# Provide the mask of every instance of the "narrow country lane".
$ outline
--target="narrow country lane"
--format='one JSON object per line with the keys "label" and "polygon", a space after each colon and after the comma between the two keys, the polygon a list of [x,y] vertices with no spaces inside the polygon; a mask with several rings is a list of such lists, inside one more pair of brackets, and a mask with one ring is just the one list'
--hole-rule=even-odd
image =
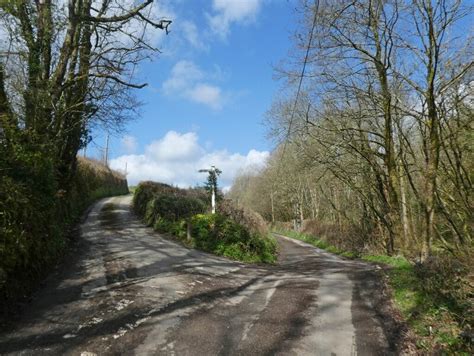
{"label": "narrow country lane", "polygon": [[131,196],[108,198],[96,204],[82,227],[82,237],[70,265],[50,278],[19,319],[13,322],[9,330],[0,334],[0,353],[8,355],[223,355],[378,355],[395,354],[398,335],[395,324],[385,311],[385,298],[374,267],[360,262],[341,259],[306,244],[278,236],[280,251],[279,263],[275,266],[247,265],[186,248],[162,237],[142,224],[130,211]]}

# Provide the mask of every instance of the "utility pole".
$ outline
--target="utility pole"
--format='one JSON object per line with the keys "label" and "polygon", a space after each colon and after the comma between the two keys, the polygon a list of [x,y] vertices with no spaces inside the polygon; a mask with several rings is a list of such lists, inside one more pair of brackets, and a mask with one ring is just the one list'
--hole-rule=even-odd
{"label": "utility pole", "polygon": [[105,162],[104,162],[106,167],[108,167],[108,159],[109,143],[109,134],[107,134],[106,141],[105,153],[105,157],[104,158]]}
{"label": "utility pole", "polygon": [[273,189],[270,194],[271,208],[271,219],[273,225],[275,223],[275,219],[274,204],[274,194]]}

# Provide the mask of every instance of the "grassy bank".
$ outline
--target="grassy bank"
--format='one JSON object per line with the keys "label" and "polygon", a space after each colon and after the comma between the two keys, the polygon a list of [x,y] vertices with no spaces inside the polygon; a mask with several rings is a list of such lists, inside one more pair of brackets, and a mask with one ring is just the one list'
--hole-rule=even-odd
{"label": "grassy bank", "polygon": [[159,183],[143,182],[137,188],[134,195],[134,210],[147,224],[158,231],[168,233],[188,246],[244,262],[259,262],[270,263],[276,260],[276,242],[269,232],[264,221],[259,215],[244,209],[233,206],[230,202],[220,202],[217,214],[209,214],[208,199],[206,192],[195,189],[184,190]]}
{"label": "grassy bank", "polygon": [[89,159],[78,158],[76,174],[72,177],[69,191],[60,190],[54,180],[53,165],[39,155],[36,159],[11,170],[0,183],[0,314],[8,313],[9,307],[18,299],[28,295],[57,262],[64,250],[70,230],[88,206],[94,201],[103,197],[128,193],[127,183],[124,176],[111,170],[100,163]]}
{"label": "grassy bank", "polygon": [[276,233],[300,240],[327,251],[349,258],[357,258],[384,266],[384,270],[392,296],[395,305],[415,336],[417,349],[422,353],[432,353],[470,355],[473,347],[469,332],[472,328],[472,290],[460,276],[462,265],[442,260],[438,262],[439,266],[414,264],[401,256],[395,256],[360,254],[341,250],[323,240],[310,235],[291,231],[278,230]]}

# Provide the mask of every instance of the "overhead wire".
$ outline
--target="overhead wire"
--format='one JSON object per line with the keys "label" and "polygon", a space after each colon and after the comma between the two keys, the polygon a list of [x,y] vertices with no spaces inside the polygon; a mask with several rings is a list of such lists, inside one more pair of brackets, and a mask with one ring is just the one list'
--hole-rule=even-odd
{"label": "overhead wire", "polygon": [[[319,10],[319,0],[315,0],[314,14],[311,29],[309,34],[309,38],[304,59],[301,73],[299,77],[299,81],[296,96],[294,101],[292,110],[289,122],[287,131],[284,139],[284,143],[281,155],[281,158],[283,158],[286,150],[286,147],[290,137],[294,119],[299,98],[301,91],[303,80],[305,75],[306,67],[308,62],[310,50],[312,44],[314,32],[317,22],[317,17]],[[309,106],[308,109],[309,112]]]}
{"label": "overhead wire", "polygon": [[[309,58],[310,49],[312,44],[314,33],[315,28],[317,23],[317,17],[319,10],[319,0],[315,0],[314,13],[311,29],[309,35],[308,43],[305,54],[304,58],[303,65],[299,79],[298,87],[289,122],[280,157],[280,160],[283,160],[291,132],[298,102],[307,65]],[[282,164],[280,163],[277,167],[276,177],[279,177]],[[271,196],[273,200],[273,198],[275,181],[273,179],[272,183]],[[309,105],[307,115],[309,115]]]}

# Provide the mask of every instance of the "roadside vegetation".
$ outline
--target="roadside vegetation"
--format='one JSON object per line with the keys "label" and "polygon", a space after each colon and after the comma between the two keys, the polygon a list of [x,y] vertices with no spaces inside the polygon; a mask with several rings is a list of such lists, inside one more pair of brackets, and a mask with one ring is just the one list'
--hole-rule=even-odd
{"label": "roadside vegetation", "polygon": [[[161,18],[157,20],[150,10],[153,0],[135,4],[124,1],[105,1],[97,8],[94,1],[27,1],[0,1],[0,273],[0,312],[6,311],[6,305],[17,297],[27,295],[41,276],[54,264],[63,251],[70,226],[94,199],[107,195],[127,193],[126,178],[97,163],[77,158],[77,153],[91,142],[92,131],[120,132],[127,120],[136,116],[137,103],[132,89],[142,88],[147,84],[134,82],[133,72],[136,65],[157,51],[147,34],[152,31],[167,30],[171,21]],[[142,38],[137,38],[137,33],[142,33]]]}
{"label": "roadside vegetation", "polygon": [[463,30],[474,12],[470,1],[439,1],[425,0],[413,2],[394,1],[321,2],[301,1],[298,6],[298,28],[294,37],[294,51],[276,71],[283,82],[282,89],[269,110],[265,120],[269,136],[275,139],[277,146],[264,168],[258,171],[243,172],[235,181],[227,197],[259,213],[274,226],[304,234],[307,241],[336,253],[352,256],[369,256],[394,266],[389,273],[396,301],[407,321],[419,337],[420,353],[465,352],[472,347],[474,291],[473,245],[474,209],[474,129],[472,35]]}
{"label": "roadside vegetation", "polygon": [[269,233],[266,223],[259,215],[248,210],[234,206],[229,201],[221,201],[217,206],[217,210],[215,214],[210,213],[209,194],[203,189],[181,189],[161,183],[143,182],[136,188],[133,201],[134,210],[138,216],[142,218],[146,224],[161,232],[169,233],[187,246],[195,248],[233,259],[246,262],[261,262],[270,263],[276,260],[276,244],[274,239]]}
{"label": "roadside vegetation", "polygon": [[37,161],[15,161],[15,169],[6,172],[0,181],[0,315],[6,313],[12,301],[29,294],[57,261],[63,253],[67,245],[70,229],[89,205],[94,201],[103,197],[128,193],[127,182],[125,177],[94,160],[79,158],[77,170],[71,182],[71,190],[67,195],[63,192],[59,191],[48,165],[44,165]]}

